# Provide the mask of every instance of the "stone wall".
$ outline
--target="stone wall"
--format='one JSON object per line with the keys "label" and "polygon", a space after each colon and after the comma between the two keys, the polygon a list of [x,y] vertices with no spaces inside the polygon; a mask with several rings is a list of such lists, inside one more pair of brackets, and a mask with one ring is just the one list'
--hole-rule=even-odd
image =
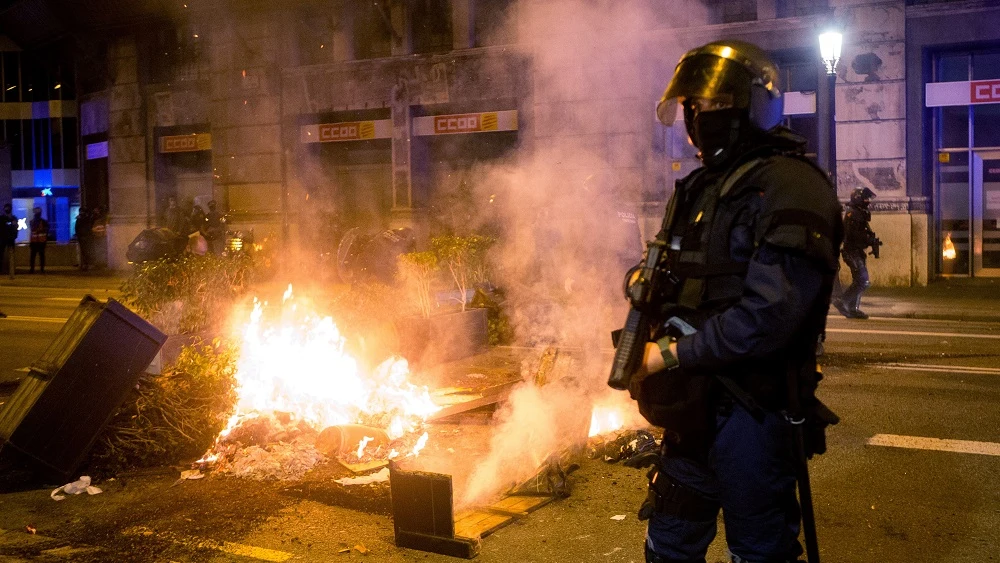
{"label": "stone wall", "polygon": [[144,229],[150,225],[150,211],[152,203],[150,199],[147,162],[150,157],[147,139],[151,134],[151,129],[147,127],[146,105],[137,75],[138,55],[135,41],[129,37],[116,39],[109,48],[109,64],[112,80],[109,99],[108,166],[109,200],[107,238],[108,266],[117,270],[126,266],[125,252],[129,243]]}

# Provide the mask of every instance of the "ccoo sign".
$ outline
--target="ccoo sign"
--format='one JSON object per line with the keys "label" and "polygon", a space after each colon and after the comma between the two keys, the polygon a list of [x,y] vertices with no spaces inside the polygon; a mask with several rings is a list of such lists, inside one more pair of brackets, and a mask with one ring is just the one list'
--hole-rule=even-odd
{"label": "ccoo sign", "polygon": [[480,114],[475,114],[453,115],[435,116],[434,121],[434,134],[451,133],[460,133],[477,132],[481,130],[480,123]]}
{"label": "ccoo sign", "polygon": [[1000,80],[982,80],[970,82],[970,100],[972,104],[981,103],[1000,102]]}

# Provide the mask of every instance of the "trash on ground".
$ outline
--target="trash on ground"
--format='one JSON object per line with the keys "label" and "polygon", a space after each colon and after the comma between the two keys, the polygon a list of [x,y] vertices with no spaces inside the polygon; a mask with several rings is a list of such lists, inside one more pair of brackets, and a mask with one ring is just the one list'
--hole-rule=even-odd
{"label": "trash on ground", "polygon": [[611,519],[617,521],[621,521],[625,519],[627,515],[623,514],[618,514],[620,515],[615,515],[611,517]]}
{"label": "trash on ground", "polygon": [[204,478],[206,476],[201,471],[197,469],[187,470],[181,472],[180,479],[185,480],[195,480]]}
{"label": "trash on ground", "polygon": [[37,528],[33,525],[30,524],[25,527],[25,531],[30,534],[34,534],[33,535],[37,533]]}
{"label": "trash on ground", "polygon": [[659,445],[654,436],[646,430],[630,430],[618,434],[615,438],[599,439],[592,439],[590,444],[591,458],[595,459],[600,458],[609,463],[614,463],[644,454],[658,451]]}
{"label": "trash on ground", "polygon": [[76,495],[86,492],[90,495],[99,494],[103,492],[100,488],[91,485],[91,478],[88,476],[81,476],[78,480],[64,485],[53,490],[50,496],[53,500],[59,501],[63,500],[67,497],[61,493]]}
{"label": "trash on ground", "polygon": [[350,485],[362,485],[380,482],[385,482],[389,480],[389,471],[388,466],[375,473],[356,477],[347,477],[335,480],[336,483],[347,486]]}
{"label": "trash on ground", "polygon": [[362,544],[358,544],[354,546],[355,550],[364,555],[368,554],[369,550]]}

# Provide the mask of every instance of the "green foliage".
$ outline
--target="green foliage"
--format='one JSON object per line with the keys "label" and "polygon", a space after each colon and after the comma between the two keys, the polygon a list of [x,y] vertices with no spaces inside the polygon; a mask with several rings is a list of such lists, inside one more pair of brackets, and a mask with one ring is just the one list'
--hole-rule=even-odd
{"label": "green foliage", "polygon": [[469,306],[476,308],[485,308],[487,313],[487,330],[488,344],[492,346],[511,344],[514,338],[514,331],[509,318],[504,309],[504,293],[498,289],[488,292],[478,288]]}
{"label": "green foliage", "polygon": [[434,252],[428,251],[407,253],[400,256],[399,261],[399,272],[407,295],[412,296],[420,313],[424,318],[428,318],[432,311],[432,305],[431,286],[438,275],[438,257]]}
{"label": "green foliage", "polygon": [[234,302],[246,295],[255,276],[254,259],[250,253],[240,253],[232,256],[186,254],[176,259],[165,259],[138,265],[123,283],[121,288],[123,301],[140,315],[155,322],[168,332],[193,333],[217,326],[226,319]]}
{"label": "green foliage", "polygon": [[235,374],[238,350],[230,344],[217,340],[210,345],[198,344],[183,347],[175,362],[167,366],[161,375],[142,374],[135,392],[122,405],[97,440],[91,455],[91,469],[104,474],[174,463],[199,457],[208,450],[234,410],[237,399]]}
{"label": "green foliage", "polygon": [[452,235],[442,235],[431,239],[431,247],[441,263],[446,266],[461,297],[461,308],[465,310],[465,296],[471,284],[482,284],[487,282],[487,251],[497,241],[493,237],[475,234],[466,236]]}

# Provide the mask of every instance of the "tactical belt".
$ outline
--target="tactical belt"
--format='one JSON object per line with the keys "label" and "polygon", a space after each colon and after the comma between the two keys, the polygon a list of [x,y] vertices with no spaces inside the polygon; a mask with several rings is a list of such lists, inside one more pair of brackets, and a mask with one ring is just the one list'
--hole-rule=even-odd
{"label": "tactical belt", "polygon": [[647,475],[650,482],[648,494],[638,513],[639,520],[648,520],[655,512],[675,516],[683,520],[695,522],[702,522],[714,520],[717,516],[721,505],[716,501],[710,500],[688,487],[676,482],[667,475],[654,466]]}

